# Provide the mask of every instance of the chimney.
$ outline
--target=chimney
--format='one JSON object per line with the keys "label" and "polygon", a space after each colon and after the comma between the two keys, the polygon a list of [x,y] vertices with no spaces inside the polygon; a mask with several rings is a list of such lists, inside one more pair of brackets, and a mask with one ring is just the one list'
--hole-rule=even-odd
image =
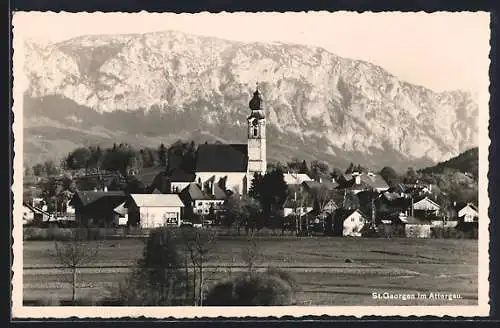
{"label": "chimney", "polygon": [[211,181],[210,184],[211,190],[211,194],[214,195],[214,193],[215,185],[213,181]]}

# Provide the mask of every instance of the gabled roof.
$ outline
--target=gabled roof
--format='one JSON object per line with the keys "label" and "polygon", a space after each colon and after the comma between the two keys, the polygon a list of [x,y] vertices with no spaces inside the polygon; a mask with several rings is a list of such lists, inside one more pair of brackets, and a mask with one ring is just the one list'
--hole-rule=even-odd
{"label": "gabled roof", "polygon": [[196,172],[247,172],[248,158],[248,148],[246,144],[203,144],[198,147],[196,158]]}
{"label": "gabled roof", "polygon": [[413,206],[414,206],[419,203],[425,201],[429,202],[432,205],[438,208],[440,208],[439,204],[438,204],[429,198],[425,196],[425,197],[422,198],[418,200],[414,200]]}
{"label": "gabled roof", "polygon": [[185,206],[177,194],[131,194],[130,196],[138,207],[182,207]]}
{"label": "gabled roof", "polygon": [[212,194],[201,190],[200,186],[196,183],[191,183],[181,191],[181,196],[184,201],[203,200],[225,200],[228,196],[226,192],[216,183],[214,183],[213,188],[214,193]]}
{"label": "gabled roof", "polygon": [[365,214],[364,214],[358,209],[348,209],[340,208],[335,211],[334,219],[338,222],[339,221],[343,221],[349,217],[356,212],[358,212],[362,217],[366,219],[367,218]]}
{"label": "gabled roof", "polygon": [[195,179],[195,174],[193,173],[187,172],[179,168],[177,168],[167,173],[167,177],[170,182],[193,182]]}
{"label": "gabled roof", "polygon": [[117,198],[126,196],[124,192],[122,191],[77,191],[70,202],[70,205],[73,205],[75,200],[79,199],[84,207],[88,205],[96,202],[101,199],[106,198]]}
{"label": "gabled roof", "polygon": [[329,180],[327,180],[320,182],[312,180],[313,181],[306,181],[302,182],[302,185],[307,188],[305,189],[311,190],[316,189],[325,188],[330,191],[331,191],[335,190],[338,186],[338,184],[333,182]]}
{"label": "gabled roof", "polygon": [[127,214],[127,210],[125,206],[126,202],[122,202],[121,204],[114,208],[114,212],[123,216]]}
{"label": "gabled roof", "polygon": [[461,203],[457,203],[454,207],[455,210],[457,210],[457,212],[467,207],[469,207],[475,211],[478,212],[478,208],[473,204],[472,203],[468,203],[460,202]]}
{"label": "gabled roof", "polygon": [[285,173],[283,174],[285,182],[288,185],[300,184],[305,181],[312,181],[314,180],[307,175],[308,174],[302,173]]}
{"label": "gabled roof", "polygon": [[429,221],[420,219],[415,217],[409,216],[405,217],[403,217],[399,218],[401,222],[405,223],[403,224],[423,225],[429,225],[432,223]]}

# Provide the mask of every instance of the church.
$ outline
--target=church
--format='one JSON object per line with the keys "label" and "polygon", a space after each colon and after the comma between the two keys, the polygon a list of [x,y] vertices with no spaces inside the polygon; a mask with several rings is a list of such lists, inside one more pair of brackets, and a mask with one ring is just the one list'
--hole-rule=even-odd
{"label": "church", "polygon": [[226,190],[243,195],[247,193],[250,187],[255,172],[265,175],[267,166],[266,153],[266,124],[265,111],[263,107],[263,102],[261,94],[257,86],[252,98],[249,103],[250,113],[247,119],[247,143],[241,144],[203,144],[199,145],[196,152],[195,169],[194,175],[189,175],[188,180],[184,174],[179,180],[170,175],[170,192],[176,193],[185,189],[190,185],[194,185],[190,189],[198,189],[209,198],[217,194],[214,189],[221,190]]}

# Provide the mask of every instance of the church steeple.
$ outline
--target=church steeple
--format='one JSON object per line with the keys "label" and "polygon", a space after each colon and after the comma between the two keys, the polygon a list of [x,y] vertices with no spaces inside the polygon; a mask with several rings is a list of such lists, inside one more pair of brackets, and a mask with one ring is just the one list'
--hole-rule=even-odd
{"label": "church steeple", "polygon": [[258,82],[254,93],[252,98],[249,103],[249,108],[251,109],[251,113],[249,118],[252,117],[258,118],[263,118],[265,117],[262,97],[260,91],[259,93]]}
{"label": "church steeple", "polygon": [[249,107],[251,112],[247,119],[248,121],[248,170],[251,178],[253,177],[253,173],[257,172],[264,174],[267,166],[266,153],[266,129],[265,112],[264,112],[262,96],[259,90],[258,82],[257,86],[252,98],[249,103]]}

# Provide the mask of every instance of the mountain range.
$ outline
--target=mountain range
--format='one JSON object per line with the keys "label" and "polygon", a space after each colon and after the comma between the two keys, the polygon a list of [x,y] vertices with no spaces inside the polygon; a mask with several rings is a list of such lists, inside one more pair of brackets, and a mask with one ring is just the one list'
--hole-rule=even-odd
{"label": "mountain range", "polygon": [[24,121],[24,159],[29,163],[59,158],[81,145],[109,145],[115,142],[126,142],[136,146],[157,146],[161,143],[169,144],[179,139],[211,142],[246,143],[246,118],[249,113],[248,102],[257,82],[262,93],[267,117],[267,152],[269,160],[286,161],[295,158],[309,160],[318,159],[338,167],[346,167],[350,161],[378,168],[388,165],[400,170],[410,166],[417,168],[428,166],[452,157],[468,149],[478,146],[478,106],[474,94],[464,91],[434,92],[424,87],[405,82],[382,68],[367,62],[340,57],[319,47],[279,43],[246,43],[186,34],[174,31],[141,34],[82,36],[58,43],[43,45],[26,40],[24,72],[29,82],[24,95],[23,115]]}

